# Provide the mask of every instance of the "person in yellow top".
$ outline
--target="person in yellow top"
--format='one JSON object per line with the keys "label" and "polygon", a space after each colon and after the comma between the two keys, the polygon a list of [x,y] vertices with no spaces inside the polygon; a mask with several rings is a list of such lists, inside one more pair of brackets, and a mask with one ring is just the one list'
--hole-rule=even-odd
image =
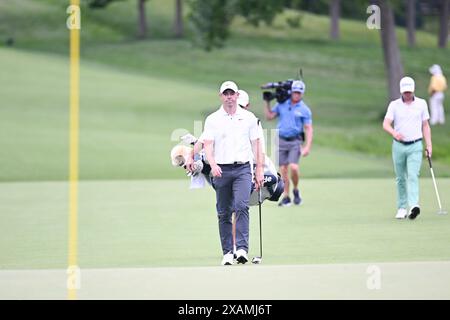
{"label": "person in yellow top", "polygon": [[443,74],[440,65],[435,64],[429,68],[429,72],[432,74],[429,85],[428,92],[430,96],[429,105],[430,103],[430,117],[431,115],[430,124],[432,125],[445,123],[445,118],[443,102],[444,102],[444,92],[447,88],[447,83],[446,79]]}

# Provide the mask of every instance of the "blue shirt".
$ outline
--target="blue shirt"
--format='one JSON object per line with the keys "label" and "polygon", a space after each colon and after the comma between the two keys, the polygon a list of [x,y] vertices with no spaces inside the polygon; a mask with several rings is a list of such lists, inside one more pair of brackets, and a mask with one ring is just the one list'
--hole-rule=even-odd
{"label": "blue shirt", "polygon": [[311,111],[307,105],[301,100],[293,106],[290,98],[283,103],[278,103],[273,107],[271,111],[277,114],[279,119],[277,127],[279,131],[279,135],[282,137],[289,137],[298,136],[303,130],[303,126],[306,124],[312,124],[312,115]]}

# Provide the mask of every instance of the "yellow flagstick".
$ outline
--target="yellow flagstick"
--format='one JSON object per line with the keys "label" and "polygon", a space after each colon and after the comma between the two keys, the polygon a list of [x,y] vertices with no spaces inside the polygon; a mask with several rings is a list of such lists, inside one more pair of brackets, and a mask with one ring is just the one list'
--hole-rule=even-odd
{"label": "yellow flagstick", "polygon": [[80,17],[79,0],[71,0],[70,5],[67,10],[70,15],[67,21],[67,25],[70,31],[70,118],[69,147],[69,223],[68,256],[68,263],[69,267],[67,272],[69,276],[67,283],[68,293],[68,299],[73,300],[77,299],[77,283],[79,282],[77,270],[78,230],[78,221],[77,217],[78,211],[78,189],[79,129],[79,61],[80,39]]}

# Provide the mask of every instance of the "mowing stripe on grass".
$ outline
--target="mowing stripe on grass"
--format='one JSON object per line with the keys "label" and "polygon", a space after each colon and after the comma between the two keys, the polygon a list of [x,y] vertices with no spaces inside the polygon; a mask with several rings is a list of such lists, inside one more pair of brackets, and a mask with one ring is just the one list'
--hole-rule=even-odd
{"label": "mowing stripe on grass", "polygon": [[[429,261],[427,262],[407,262],[385,263],[381,262],[346,264],[282,265],[243,265],[207,267],[128,268],[83,269],[83,284],[78,293],[80,299],[168,299],[183,300],[190,299],[213,300],[242,299],[246,300],[257,299],[391,299],[450,299],[450,261]],[[65,276],[64,270],[0,270],[0,299],[60,299],[64,292],[63,280]]]}

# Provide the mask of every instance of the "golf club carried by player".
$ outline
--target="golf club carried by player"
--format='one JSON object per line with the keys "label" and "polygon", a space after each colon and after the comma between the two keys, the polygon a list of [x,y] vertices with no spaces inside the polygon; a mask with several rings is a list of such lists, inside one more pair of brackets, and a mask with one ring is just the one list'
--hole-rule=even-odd
{"label": "golf club carried by player", "polygon": [[399,219],[409,218],[414,219],[420,214],[419,197],[419,178],[423,152],[423,140],[425,140],[426,150],[427,155],[431,158],[432,150],[431,130],[428,120],[430,118],[426,101],[414,95],[415,89],[415,81],[410,77],[403,77],[400,82],[400,89],[401,97],[390,102],[383,123],[383,129],[393,137],[392,148],[392,153],[397,189],[397,213],[395,217]]}

